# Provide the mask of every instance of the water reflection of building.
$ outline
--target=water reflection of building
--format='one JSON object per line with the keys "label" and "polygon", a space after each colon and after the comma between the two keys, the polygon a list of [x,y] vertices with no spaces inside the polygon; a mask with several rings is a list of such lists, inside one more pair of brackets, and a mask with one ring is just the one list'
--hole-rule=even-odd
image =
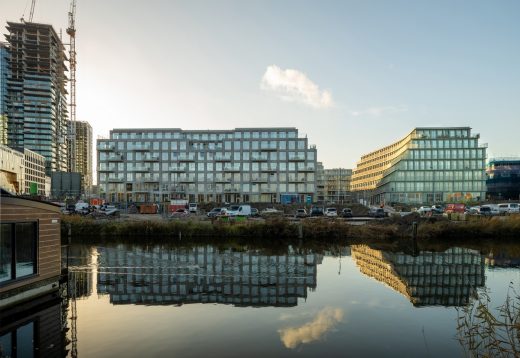
{"label": "water reflection of building", "polygon": [[126,247],[121,245],[115,248],[99,248],[97,287],[98,293],[108,293],[113,304],[174,304],[197,303],[214,303],[233,304],[239,306],[296,306],[298,298],[307,298],[307,288],[315,289],[317,264],[321,263],[322,256],[315,254],[300,254],[293,252],[282,255],[268,255],[255,250],[237,252],[230,249],[223,250],[208,246],[176,249],[156,247],[148,250],[137,247]]}
{"label": "water reflection of building", "polygon": [[70,297],[81,298],[87,297],[92,294],[93,286],[92,257],[93,256],[92,247],[81,245],[72,245],[66,248],[62,254],[63,260],[63,264],[69,268],[68,287]]}
{"label": "water reflection of building", "polygon": [[62,316],[63,300],[55,295],[47,295],[14,307],[9,310],[2,310],[0,313],[0,357],[64,357],[67,353],[66,351],[67,341],[65,337],[66,326]]}
{"label": "water reflection of building", "polygon": [[501,268],[518,267],[520,266],[520,257],[515,254],[516,253],[511,254],[507,252],[489,252],[485,258],[485,262],[486,266],[493,267]]}
{"label": "water reflection of building", "polygon": [[415,306],[430,305],[436,305],[457,306],[466,304],[475,292],[476,287],[481,287],[485,284],[484,265],[484,258],[478,251],[464,248],[452,248],[442,252],[422,252],[416,256],[400,253],[389,252],[372,249],[365,245],[353,245],[352,250],[352,255],[362,273],[386,284],[409,299]]}

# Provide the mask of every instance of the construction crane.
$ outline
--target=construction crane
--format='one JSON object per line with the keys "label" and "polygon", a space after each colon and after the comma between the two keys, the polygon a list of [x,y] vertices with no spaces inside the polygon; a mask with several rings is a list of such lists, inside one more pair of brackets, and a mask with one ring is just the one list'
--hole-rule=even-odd
{"label": "construction crane", "polygon": [[[32,22],[33,20],[34,11],[35,7],[36,0],[32,0],[31,3],[29,19],[29,22]],[[20,20],[23,24],[25,21],[24,19],[25,11],[24,9],[24,13],[21,18]]]}
{"label": "construction crane", "polygon": [[68,27],[66,31],[70,39],[69,45],[70,83],[70,119],[68,133],[68,138],[69,142],[68,144],[69,172],[76,172],[76,58],[75,39],[76,31],[75,24],[76,4],[76,0],[71,0],[70,7],[68,14]]}

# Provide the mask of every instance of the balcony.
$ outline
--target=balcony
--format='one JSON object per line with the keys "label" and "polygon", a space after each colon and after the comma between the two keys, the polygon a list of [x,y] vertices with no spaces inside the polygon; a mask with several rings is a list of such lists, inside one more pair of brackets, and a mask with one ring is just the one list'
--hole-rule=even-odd
{"label": "balcony", "polygon": [[124,181],[124,177],[114,177],[110,178],[110,176],[107,180],[108,183],[120,183]]}
{"label": "balcony", "polygon": [[146,172],[150,171],[150,167],[148,166],[138,166],[134,167],[132,171],[137,172]]}
{"label": "balcony", "polygon": [[314,172],[316,171],[315,167],[305,167],[297,170],[300,172]]}
{"label": "balcony", "polygon": [[300,162],[305,161],[305,157],[303,156],[290,156],[288,159],[289,162]]}
{"label": "balcony", "polygon": [[231,161],[231,156],[215,155],[214,160],[217,162],[226,162]]}
{"label": "balcony", "polygon": [[288,178],[288,182],[291,183],[300,183],[305,182],[305,178],[291,177],[291,176]]}
{"label": "balcony", "polygon": [[267,156],[263,156],[253,155],[251,157],[251,161],[254,162],[264,162],[268,161],[268,157]]}
{"label": "balcony", "polygon": [[142,176],[135,179],[135,182],[140,183],[159,183],[159,178],[158,176],[144,175],[146,176]]}
{"label": "balcony", "polygon": [[120,162],[124,160],[124,156],[121,154],[110,154],[107,159],[108,161],[113,162]]}
{"label": "balcony", "polygon": [[99,145],[98,143],[97,150],[100,151],[111,151],[115,150],[115,146],[113,145],[109,145],[106,143],[100,143]]}
{"label": "balcony", "polygon": [[195,181],[195,177],[187,176],[182,176],[177,179],[177,181],[180,183],[194,183]]}
{"label": "balcony", "polygon": [[194,156],[189,156],[183,155],[185,156],[179,156],[177,159],[178,162],[194,162],[195,160],[195,156],[193,155]]}
{"label": "balcony", "polygon": [[184,193],[186,191],[186,187],[181,185],[171,185],[169,189],[171,191],[169,192],[178,193]]}
{"label": "balcony", "polygon": [[223,171],[226,172],[240,172],[240,167],[238,166],[224,166],[224,167]]}
{"label": "balcony", "polygon": [[268,181],[268,177],[266,176],[261,176],[259,177],[253,177],[251,181],[251,182],[256,183],[267,183]]}
{"label": "balcony", "polygon": [[112,168],[107,168],[103,169],[99,169],[98,172],[103,173],[115,172],[113,171],[116,169]]}
{"label": "balcony", "polygon": [[276,167],[275,166],[266,168],[260,170],[260,172],[267,173],[276,173],[277,171]]}
{"label": "balcony", "polygon": [[233,180],[230,178],[224,178],[220,177],[222,178],[217,178],[215,179],[215,183],[229,183]]}
{"label": "balcony", "polygon": [[186,167],[169,167],[169,171],[172,172],[174,172],[179,173],[184,172],[186,171]]}
{"label": "balcony", "polygon": [[229,188],[224,188],[224,192],[229,193],[240,193],[240,191],[238,187],[231,187]]}
{"label": "balcony", "polygon": [[159,161],[159,157],[157,156],[149,155],[145,155],[143,159],[144,162],[155,162]]}
{"label": "balcony", "polygon": [[272,152],[277,151],[277,150],[276,146],[262,146],[260,149],[261,151],[266,152]]}
{"label": "balcony", "polygon": [[151,145],[137,145],[130,148],[130,150],[137,151],[149,151],[151,149],[150,146]]}

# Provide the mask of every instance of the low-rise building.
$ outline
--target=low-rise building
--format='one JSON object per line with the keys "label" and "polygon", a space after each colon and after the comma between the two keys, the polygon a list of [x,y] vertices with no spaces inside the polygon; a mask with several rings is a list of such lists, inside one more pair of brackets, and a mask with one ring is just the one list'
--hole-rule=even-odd
{"label": "low-rise building", "polygon": [[520,157],[511,157],[509,158],[492,158],[487,164],[486,171],[487,177],[486,181],[487,189],[487,195],[490,200],[520,200]]}
{"label": "low-rise building", "polygon": [[316,188],[316,147],[309,145],[307,138],[299,137],[297,128],[238,128],[230,130],[184,130],[174,129],[115,129],[110,132],[110,139],[97,139],[97,180],[102,198],[110,202],[162,202],[172,199],[187,199],[191,202],[269,202],[307,202],[315,200]]}
{"label": "low-rise building", "polygon": [[371,152],[362,156],[352,174],[351,190],[357,194],[358,199],[365,198],[373,204],[386,204],[401,203],[418,205],[451,202],[479,201],[485,198],[486,188],[485,166],[487,145],[479,144],[480,135],[471,133],[471,127],[429,128],[415,128],[408,135],[394,143]]}
{"label": "low-rise building", "polygon": [[25,190],[25,183],[24,179],[25,175],[24,162],[24,154],[18,151],[3,145],[0,145],[0,187],[12,194],[23,194]]}
{"label": "low-rise building", "polygon": [[45,187],[45,182],[46,178],[45,171],[45,157],[39,154],[28,149],[23,150],[24,155],[25,167],[25,177],[24,179],[25,183],[24,194],[46,196]]}
{"label": "low-rise building", "polygon": [[351,189],[350,189],[352,173],[352,169],[338,168],[332,169],[324,169],[324,202],[328,203],[332,203],[341,204],[351,203]]}

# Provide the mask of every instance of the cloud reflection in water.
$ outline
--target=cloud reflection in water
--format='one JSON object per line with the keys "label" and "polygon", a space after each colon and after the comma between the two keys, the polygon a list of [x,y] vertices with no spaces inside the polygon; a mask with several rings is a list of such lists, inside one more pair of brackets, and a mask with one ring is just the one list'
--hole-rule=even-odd
{"label": "cloud reflection in water", "polygon": [[317,313],[313,320],[298,327],[290,327],[279,330],[281,340],[287,349],[288,348],[293,349],[297,347],[301,344],[304,344],[319,340],[330,330],[334,328],[337,324],[343,320],[344,313],[342,309],[338,308],[326,307]]}

